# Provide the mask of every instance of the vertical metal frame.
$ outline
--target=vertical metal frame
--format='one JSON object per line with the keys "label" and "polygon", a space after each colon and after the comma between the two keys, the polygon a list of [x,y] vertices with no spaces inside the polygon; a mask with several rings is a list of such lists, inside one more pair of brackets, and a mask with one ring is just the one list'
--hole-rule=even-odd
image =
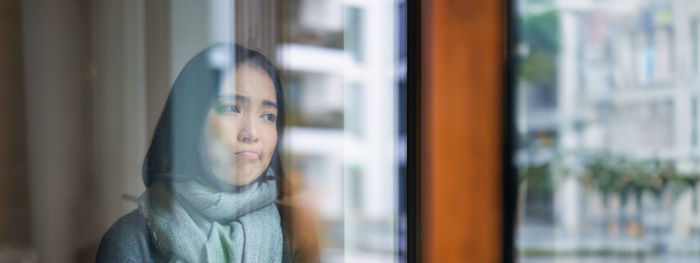
{"label": "vertical metal frame", "polygon": [[503,78],[503,130],[502,134],[503,138],[503,202],[502,206],[503,224],[502,240],[503,248],[503,262],[509,263],[515,261],[516,250],[515,249],[515,217],[517,209],[517,171],[514,161],[514,151],[517,140],[516,125],[515,121],[516,111],[516,87],[517,59],[515,51],[517,36],[517,30],[516,3],[512,0],[503,0],[504,4],[505,27],[503,31],[505,35],[505,52]]}
{"label": "vertical metal frame", "polygon": [[422,199],[421,193],[422,149],[421,133],[422,125],[422,91],[421,87],[422,79],[422,47],[421,43],[422,39],[422,12],[421,12],[423,1],[417,0],[406,0],[406,65],[407,72],[406,83],[406,95],[407,155],[406,179],[407,221],[407,262],[420,262],[422,256],[421,235],[422,231],[421,226],[422,211],[421,207]]}

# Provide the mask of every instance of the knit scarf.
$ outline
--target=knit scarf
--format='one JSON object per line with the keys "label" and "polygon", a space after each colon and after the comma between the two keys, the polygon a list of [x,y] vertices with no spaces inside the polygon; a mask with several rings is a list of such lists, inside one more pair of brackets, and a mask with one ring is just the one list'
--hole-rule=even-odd
{"label": "knit scarf", "polygon": [[281,262],[283,241],[279,214],[274,202],[277,190],[275,180],[257,182],[239,192],[220,192],[194,181],[183,182],[171,181],[154,182],[139,198],[139,211],[146,219],[154,242],[159,251],[171,257],[171,262]]}

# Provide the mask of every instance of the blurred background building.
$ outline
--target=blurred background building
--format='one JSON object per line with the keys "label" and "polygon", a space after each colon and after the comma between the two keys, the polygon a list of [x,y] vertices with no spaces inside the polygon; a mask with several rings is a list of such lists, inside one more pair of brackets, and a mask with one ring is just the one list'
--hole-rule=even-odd
{"label": "blurred background building", "polygon": [[699,40],[700,2],[684,0],[586,1],[546,1],[522,0],[517,3],[519,65],[517,92],[517,124],[519,141],[516,159],[519,169],[519,205],[516,247],[522,262],[547,262],[568,259],[578,262],[694,262],[700,254],[700,216],[698,212],[700,172],[698,164],[698,112],[700,44]]}

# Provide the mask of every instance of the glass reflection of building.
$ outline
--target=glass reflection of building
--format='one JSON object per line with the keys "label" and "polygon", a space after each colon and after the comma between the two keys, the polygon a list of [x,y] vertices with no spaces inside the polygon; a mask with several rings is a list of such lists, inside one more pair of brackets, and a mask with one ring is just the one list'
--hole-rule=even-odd
{"label": "glass reflection of building", "polygon": [[[582,180],[591,156],[623,157],[631,163],[653,160],[672,167],[677,174],[697,174],[700,170],[698,155],[698,98],[700,94],[699,39],[700,3],[686,0],[661,0],[653,1],[518,1],[519,17],[536,17],[551,12],[557,21],[554,89],[543,88],[521,76],[518,85],[517,125],[520,141],[516,159],[522,175],[523,168],[546,167],[539,171],[540,181],[529,178],[530,185],[520,183],[518,247],[522,256],[530,252],[583,253],[607,252],[616,255],[695,253],[700,251],[700,215],[695,205],[698,201],[697,184],[680,192],[666,184],[658,195],[651,191],[615,193],[608,198]],[[522,40],[517,51],[522,58],[530,56],[535,48]]]}
{"label": "glass reflection of building", "polygon": [[303,176],[306,186],[302,194],[314,203],[321,221],[322,260],[328,261],[352,258],[362,261],[390,261],[397,250],[394,234],[396,230],[398,169],[394,150],[398,122],[395,118],[397,109],[392,99],[396,91],[394,68],[395,54],[393,37],[395,4],[391,1],[331,1],[301,0],[289,2],[283,11],[291,23],[284,25],[286,33],[277,49],[278,58],[285,72],[290,110],[287,139],[288,169]]}

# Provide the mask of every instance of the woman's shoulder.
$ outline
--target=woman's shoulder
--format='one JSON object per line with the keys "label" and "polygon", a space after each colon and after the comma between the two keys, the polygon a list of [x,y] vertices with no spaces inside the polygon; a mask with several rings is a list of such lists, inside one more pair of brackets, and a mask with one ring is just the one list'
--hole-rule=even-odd
{"label": "woman's shoulder", "polygon": [[158,252],[153,249],[153,245],[150,241],[148,228],[145,218],[135,210],[123,216],[111,226],[102,238],[97,252],[96,262],[152,262],[159,255],[154,255]]}

